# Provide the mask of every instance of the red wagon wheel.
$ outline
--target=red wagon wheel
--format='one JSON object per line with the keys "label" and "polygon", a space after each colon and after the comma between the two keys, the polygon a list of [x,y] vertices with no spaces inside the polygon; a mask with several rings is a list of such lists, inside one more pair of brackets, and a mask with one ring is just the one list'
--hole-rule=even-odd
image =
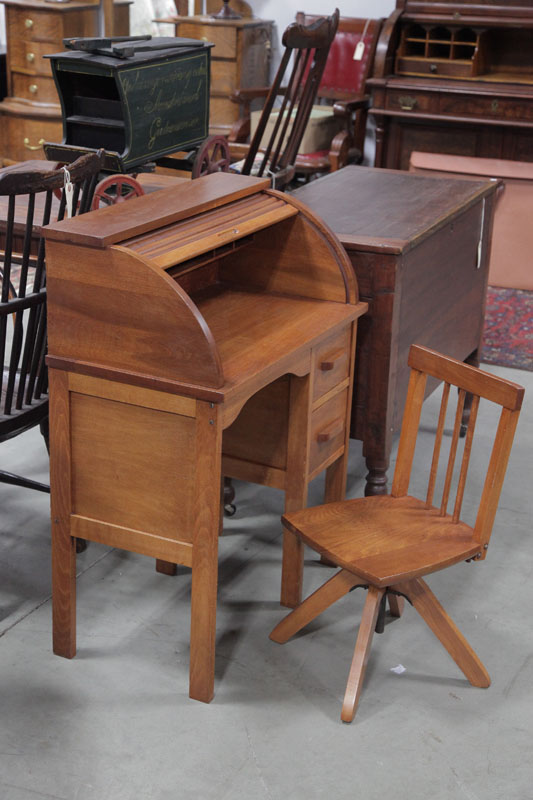
{"label": "red wagon wheel", "polygon": [[140,183],[131,176],[116,174],[108,177],[99,182],[95,190],[91,210],[97,210],[102,205],[107,206],[117,204],[133,198],[144,195],[144,190]]}
{"label": "red wagon wheel", "polygon": [[193,179],[216,172],[228,172],[230,163],[230,152],[227,140],[223,135],[215,135],[207,138],[200,147],[193,164],[192,173],[192,179]]}

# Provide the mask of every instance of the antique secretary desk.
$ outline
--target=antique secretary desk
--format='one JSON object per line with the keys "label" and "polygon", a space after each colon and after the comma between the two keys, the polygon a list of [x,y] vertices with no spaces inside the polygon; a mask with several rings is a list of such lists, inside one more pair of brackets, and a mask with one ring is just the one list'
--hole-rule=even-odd
{"label": "antique secretary desk", "polygon": [[[49,341],[54,652],[70,658],[75,654],[75,538],[79,537],[155,557],[162,572],[169,562],[192,566],[190,696],[207,702],[213,697],[218,538],[221,506],[221,475],[239,478],[283,489],[287,510],[305,507],[309,480],[326,469],[326,499],[340,499],[344,495],[357,318],[367,309],[358,299],[357,283],[348,257],[331,231],[297,200],[269,189],[268,180],[219,173],[86,215],[53,224],[46,229]],[[302,545],[288,532],[283,545],[282,602],[292,607],[301,600]]]}
{"label": "antique secretary desk", "polygon": [[369,80],[376,124],[376,166],[407,169],[412,150],[514,160],[533,161],[533,3],[528,0],[399,0],[396,8],[385,24],[377,47],[373,79]]}

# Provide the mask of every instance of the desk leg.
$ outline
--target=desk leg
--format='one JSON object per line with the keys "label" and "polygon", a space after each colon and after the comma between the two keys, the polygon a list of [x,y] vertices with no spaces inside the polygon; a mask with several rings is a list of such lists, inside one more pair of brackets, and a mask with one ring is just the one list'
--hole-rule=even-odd
{"label": "desk leg", "polygon": [[70,535],[71,489],[70,483],[71,469],[70,448],[68,372],[51,369],[49,373],[50,393],[50,426],[51,442],[50,465],[51,487],[52,551],[52,604],[53,626],[53,650],[55,654],[71,659],[76,654],[76,540]]}
{"label": "desk leg", "polygon": [[[473,395],[466,392],[461,423],[460,436],[464,437],[466,434],[470,417]],[[478,348],[465,359],[465,363],[478,368],[480,361]]]}
{"label": "desk leg", "polygon": [[[289,411],[289,424],[285,497],[285,512],[295,511],[306,507],[308,494],[308,470],[310,439],[311,399],[311,377],[308,375],[301,378],[291,375]],[[301,539],[285,529],[283,535],[283,553],[281,595],[280,604],[290,608],[296,607],[302,601],[303,567],[303,558],[304,550]]]}
{"label": "desk leg", "polygon": [[365,496],[383,495],[387,494],[387,472],[389,465],[389,454],[384,458],[366,457],[366,465],[369,471],[366,477]]}
{"label": "desk leg", "polygon": [[218,540],[220,520],[220,496],[222,429],[218,405],[198,400],[196,426],[196,480],[195,484],[191,606],[190,659],[190,677],[189,694],[191,698],[209,703],[213,697],[214,689],[217,585],[218,569]]}

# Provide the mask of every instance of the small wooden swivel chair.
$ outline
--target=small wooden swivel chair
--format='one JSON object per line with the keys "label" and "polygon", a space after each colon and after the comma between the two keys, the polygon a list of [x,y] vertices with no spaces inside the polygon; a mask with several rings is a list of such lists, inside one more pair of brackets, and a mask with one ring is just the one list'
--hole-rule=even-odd
{"label": "small wooden swivel chair", "polygon": [[[48,381],[45,363],[46,349],[46,277],[44,240],[40,235],[40,229],[52,219],[62,219],[65,215],[64,171],[60,169],[33,169],[28,165],[22,164],[3,172],[0,178],[0,202],[5,212],[5,223],[1,229],[0,281],[0,443],[17,436],[38,423],[48,448]],[[99,153],[82,156],[68,168],[74,188],[73,197],[73,214],[88,212],[103,160],[103,150]],[[0,482],[47,492],[51,491],[48,485],[0,470]]]}
{"label": "small wooden swivel chair", "polygon": [[[338,170],[348,163],[359,163],[363,157],[367,118],[370,98],[365,92],[366,82],[372,73],[376,47],[382,23],[382,19],[367,19],[340,17],[336,35],[332,43],[317,94],[317,101],[330,104],[333,114],[342,122],[342,129],[333,138],[328,150],[320,150],[312,153],[298,154],[295,167],[297,174],[308,175]],[[318,18],[299,11],[295,19],[302,25],[308,25]]]}
{"label": "small wooden swivel chair", "polygon": [[[400,616],[404,596],[412,604],[442,643],[473,686],[489,687],[490,679],[486,669],[421,577],[462,561],[476,561],[485,559],[524,392],[522,387],[420,346],[412,345],[409,357],[411,374],[391,495],[370,497],[328,504],[284,515],[285,528],[342,569],[277,625],[269,637],[282,644],[351,589],[361,585],[368,589],[340,718],[350,723],[355,715],[374,630],[382,632],[387,595],[394,616]],[[460,521],[460,516],[480,396],[502,406],[474,528]],[[428,376],[445,381],[437,428],[426,499],[421,501],[407,494],[423,400]],[[447,405],[451,384],[460,388],[441,503],[435,507],[433,501]],[[448,515],[447,509],[466,393],[472,393],[473,399],[458,482],[453,513]]]}
{"label": "small wooden swivel chair", "polygon": [[[282,40],[285,50],[272,87],[264,89],[240,89],[231,99],[241,104],[244,110],[242,118],[236,123],[229,136],[232,158],[245,158],[240,173],[246,175],[271,175],[276,189],[283,189],[294,175],[294,166],[301,140],[306,128],[331,45],[337,30],[339,15],[338,9],[329,17],[318,17],[309,27],[294,23],[285,30]],[[258,97],[267,97],[255,132],[250,144],[231,144],[245,141],[250,132],[250,103]],[[262,141],[273,110],[276,115],[271,134]],[[288,69],[290,73],[287,84],[282,85]],[[275,108],[277,100],[281,104]]]}

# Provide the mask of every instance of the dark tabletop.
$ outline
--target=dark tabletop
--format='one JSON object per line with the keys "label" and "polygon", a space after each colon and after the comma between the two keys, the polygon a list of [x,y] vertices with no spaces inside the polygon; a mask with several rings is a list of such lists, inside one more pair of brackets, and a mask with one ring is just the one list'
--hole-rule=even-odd
{"label": "dark tabletop", "polygon": [[402,171],[349,166],[310,183],[294,192],[295,196],[307,205],[328,224],[347,248],[356,246],[360,249],[402,252],[419,243],[434,231],[483,197],[495,191],[500,182],[491,180],[452,179],[428,177]]}

